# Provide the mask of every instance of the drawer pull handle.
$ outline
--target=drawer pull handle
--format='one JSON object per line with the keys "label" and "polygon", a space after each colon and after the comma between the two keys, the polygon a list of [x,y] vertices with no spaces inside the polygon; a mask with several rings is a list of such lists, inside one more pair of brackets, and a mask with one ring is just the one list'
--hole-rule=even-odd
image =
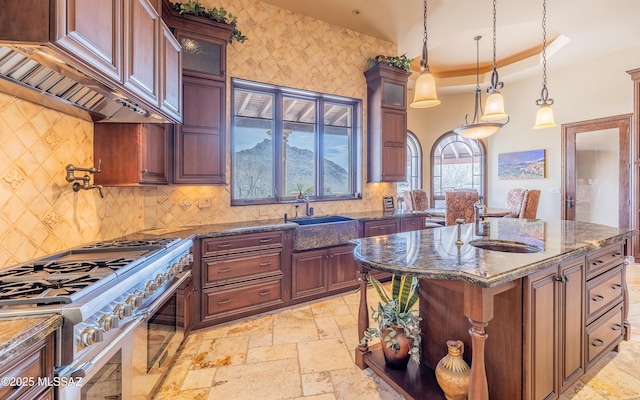
{"label": "drawer pull handle", "polygon": [[227,273],[231,271],[231,269],[229,268],[226,268],[222,269],[218,269],[217,272],[220,273]]}
{"label": "drawer pull handle", "polygon": [[384,230],[387,228],[385,227],[378,227],[379,230]]}
{"label": "drawer pull handle", "polygon": [[265,291],[259,292],[259,295],[262,296],[266,296],[272,293],[272,291],[270,290]]}
{"label": "drawer pull handle", "polygon": [[622,326],[619,324],[615,324],[612,326],[612,330],[617,331],[618,331],[622,330]]}
{"label": "drawer pull handle", "polygon": [[604,261],[600,260],[597,260],[593,262],[592,265],[599,265],[604,264]]}
{"label": "drawer pull handle", "polygon": [[223,244],[218,244],[217,247],[220,248],[226,248],[231,247],[231,243],[221,243]]}
{"label": "drawer pull handle", "polygon": [[231,302],[231,299],[226,299],[228,300],[217,301],[218,306],[219,305],[222,305],[227,304]]}
{"label": "drawer pull handle", "polygon": [[619,284],[614,284],[613,286],[612,284],[612,289],[615,290],[621,289],[622,286]]}
{"label": "drawer pull handle", "polygon": [[260,239],[260,243],[268,243],[272,241],[272,238],[262,238],[264,239]]}
{"label": "drawer pull handle", "polygon": [[270,262],[263,262],[259,263],[259,266],[262,267],[270,266],[273,263],[269,261]]}
{"label": "drawer pull handle", "polygon": [[600,302],[604,300],[604,297],[600,295],[597,295],[593,297],[592,300],[596,302]]}
{"label": "drawer pull handle", "polygon": [[598,339],[597,339],[592,342],[592,346],[596,347],[600,347],[603,346],[604,342],[602,340]]}
{"label": "drawer pull handle", "polygon": [[621,255],[621,253],[617,252],[613,254],[612,253],[612,257],[620,257]]}

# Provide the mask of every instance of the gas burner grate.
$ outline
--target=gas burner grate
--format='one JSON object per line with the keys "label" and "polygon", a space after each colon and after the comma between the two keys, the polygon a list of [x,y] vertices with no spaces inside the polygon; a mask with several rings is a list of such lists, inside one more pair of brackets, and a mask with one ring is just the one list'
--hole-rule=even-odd
{"label": "gas burner grate", "polygon": [[49,274],[72,273],[97,274],[107,275],[120,269],[135,261],[135,259],[122,257],[123,258],[104,259],[81,261],[77,261],[59,262],[54,260],[50,261],[36,261],[5,270],[0,270],[0,281],[14,277],[45,277]]}
{"label": "gas burner grate", "polygon": [[23,281],[0,281],[0,300],[13,300],[18,301],[21,299],[42,299],[51,302],[65,303],[70,302],[70,296],[102,279],[102,276],[92,276],[88,275],[74,276],[65,275],[56,277],[50,274],[48,277],[35,280]]}

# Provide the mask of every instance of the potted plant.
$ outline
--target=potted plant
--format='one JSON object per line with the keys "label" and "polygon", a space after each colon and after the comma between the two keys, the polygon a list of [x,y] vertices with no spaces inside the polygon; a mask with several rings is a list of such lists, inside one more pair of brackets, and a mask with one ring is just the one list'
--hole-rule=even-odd
{"label": "potted plant", "polygon": [[377,308],[371,307],[372,319],[379,324],[377,328],[371,327],[366,330],[360,344],[366,344],[375,337],[380,338],[385,359],[387,366],[393,369],[405,369],[410,358],[418,365],[420,362],[420,354],[421,332],[420,325],[421,317],[418,316],[418,311],[412,308],[418,300],[419,295],[417,291],[418,278],[393,274],[391,282],[391,297],[380,282],[371,276],[369,280],[378,293],[381,299]]}
{"label": "potted plant", "polygon": [[392,66],[403,70],[410,73],[412,59],[407,58],[405,54],[399,56],[387,56],[379,55],[373,58],[369,58],[368,62],[370,69],[378,64],[384,64]]}
{"label": "potted plant", "polygon": [[185,3],[170,3],[173,9],[179,12],[180,16],[184,14],[197,16],[210,19],[214,21],[224,23],[233,26],[233,31],[228,43],[232,43],[234,40],[241,43],[248,39],[237,28],[237,17],[226,11],[223,7],[217,8],[216,7],[209,9],[203,7],[198,1],[190,0]]}

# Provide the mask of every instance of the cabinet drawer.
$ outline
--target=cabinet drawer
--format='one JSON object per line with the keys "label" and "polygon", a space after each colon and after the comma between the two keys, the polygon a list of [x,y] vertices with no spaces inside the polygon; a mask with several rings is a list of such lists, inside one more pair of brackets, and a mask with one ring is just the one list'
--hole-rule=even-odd
{"label": "cabinet drawer", "polygon": [[401,231],[403,232],[420,230],[424,229],[425,225],[425,217],[418,217],[406,218],[406,217],[401,219]]}
{"label": "cabinet drawer", "polygon": [[605,310],[609,308],[623,299],[623,291],[622,289],[623,275],[622,265],[615,268],[597,277],[592,279],[587,282],[587,323],[589,323]]}
{"label": "cabinet drawer", "polygon": [[252,276],[258,277],[281,270],[281,251],[265,253],[255,253],[250,256],[243,255],[230,258],[223,258],[219,257],[203,261],[203,271],[204,285],[225,282],[236,279]]}
{"label": "cabinet drawer", "polygon": [[622,340],[624,331],[623,326],[623,305],[619,304],[608,312],[595,322],[587,327],[587,358],[588,366],[601,355],[612,348]]}
{"label": "cabinet drawer", "polygon": [[623,244],[617,244],[608,247],[602,250],[587,256],[587,280],[615,265],[620,264],[624,261],[623,250]]}
{"label": "cabinet drawer", "polygon": [[[0,370],[0,376],[4,378],[20,378],[25,379],[32,378],[36,381],[40,378],[48,377],[53,379],[53,340],[51,335],[46,338],[36,343],[19,356],[19,358],[4,368]],[[26,385],[13,387],[14,386],[2,385],[0,388],[0,399],[18,399],[41,398],[40,394],[45,387],[36,385],[30,386]]]}
{"label": "cabinet drawer", "polygon": [[253,307],[263,306],[269,303],[282,302],[281,289],[281,279],[278,280],[249,285],[235,285],[226,289],[213,288],[204,290],[202,302],[204,310],[204,319],[213,315]]}
{"label": "cabinet drawer", "polygon": [[392,220],[372,221],[368,221],[364,223],[364,236],[367,237],[382,235],[397,233],[399,229],[399,224],[397,219],[390,219]]}
{"label": "cabinet drawer", "polygon": [[202,239],[202,256],[206,256],[235,253],[243,251],[248,251],[271,248],[283,246],[283,232],[268,232],[270,233],[252,234],[215,238]]}

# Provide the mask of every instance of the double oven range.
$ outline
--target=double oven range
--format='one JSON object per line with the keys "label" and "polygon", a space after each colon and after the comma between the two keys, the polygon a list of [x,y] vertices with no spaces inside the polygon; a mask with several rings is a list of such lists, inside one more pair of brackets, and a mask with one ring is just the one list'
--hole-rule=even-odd
{"label": "double oven range", "polygon": [[190,278],[190,269],[186,268],[193,260],[191,239],[162,239],[99,242],[0,270],[0,316],[20,317],[57,313],[63,317],[63,324],[56,336],[55,372],[61,382],[75,383],[56,388],[56,398],[60,400],[75,399],[146,399],[160,382],[184,337],[183,314],[177,289]]}

